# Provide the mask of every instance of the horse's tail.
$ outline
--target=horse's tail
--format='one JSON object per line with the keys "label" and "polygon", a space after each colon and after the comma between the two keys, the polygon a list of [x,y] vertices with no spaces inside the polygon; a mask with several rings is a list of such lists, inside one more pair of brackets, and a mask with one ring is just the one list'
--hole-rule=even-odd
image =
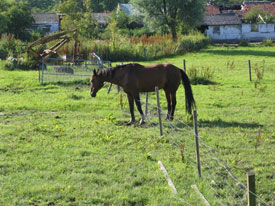
{"label": "horse's tail", "polygon": [[186,111],[190,114],[192,113],[192,109],[195,108],[196,108],[196,106],[192,91],[190,82],[188,77],[184,71],[180,69],[178,70],[180,70],[183,83],[185,90],[185,101]]}

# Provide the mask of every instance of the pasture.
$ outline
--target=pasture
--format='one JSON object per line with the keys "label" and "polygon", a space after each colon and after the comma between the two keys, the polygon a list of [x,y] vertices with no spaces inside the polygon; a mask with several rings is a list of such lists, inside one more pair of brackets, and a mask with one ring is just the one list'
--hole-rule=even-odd
{"label": "pasture", "polygon": [[[212,75],[211,84],[197,84],[192,87],[197,106],[199,135],[203,141],[201,145],[202,179],[197,176],[192,120],[185,112],[184,87],[181,85],[177,93],[177,103],[174,122],[168,122],[163,119],[164,135],[160,138],[156,110],[156,94],[149,93],[149,113],[147,123],[141,126],[137,124],[129,126],[125,125],[130,118],[126,95],[118,93],[114,86],[107,96],[108,83],[92,100],[89,93],[89,84],[48,84],[39,85],[37,71],[5,71],[0,65],[0,205],[80,205],[204,205],[191,186],[195,184],[211,205],[247,205],[244,191],[240,190],[239,180],[246,184],[246,172],[254,171],[256,178],[256,191],[259,205],[271,205],[275,198],[275,74],[275,56],[274,47],[251,46],[247,47],[211,47],[198,52],[152,62],[138,62],[144,64],[168,62],[182,68],[182,62],[185,58],[187,71],[193,69],[208,70]],[[158,165],[158,159],[163,163],[178,192],[174,195]],[[166,115],[166,104],[164,92],[160,91],[161,108]],[[252,67],[252,82],[249,81],[247,62],[250,58]],[[230,179],[228,171],[233,172],[238,181]],[[228,168],[224,171],[221,167],[226,164]],[[141,94],[141,99],[144,103],[145,95]],[[136,118],[138,113],[135,107]]]}

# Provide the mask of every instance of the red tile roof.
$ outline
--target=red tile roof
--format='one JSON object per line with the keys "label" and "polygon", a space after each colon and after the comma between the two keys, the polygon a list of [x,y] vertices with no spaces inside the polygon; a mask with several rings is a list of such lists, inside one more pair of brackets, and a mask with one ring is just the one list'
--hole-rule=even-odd
{"label": "red tile roof", "polygon": [[242,6],[242,10],[241,8],[240,14],[243,16],[248,12],[254,7],[256,7],[260,8],[266,12],[272,15],[275,15],[275,2],[271,2],[267,3],[268,2],[262,3],[255,3],[252,2],[248,3],[244,3]]}
{"label": "red tile roof", "polygon": [[206,8],[205,9],[205,14],[206,16],[220,14],[220,11],[218,6],[216,5],[207,4]]}

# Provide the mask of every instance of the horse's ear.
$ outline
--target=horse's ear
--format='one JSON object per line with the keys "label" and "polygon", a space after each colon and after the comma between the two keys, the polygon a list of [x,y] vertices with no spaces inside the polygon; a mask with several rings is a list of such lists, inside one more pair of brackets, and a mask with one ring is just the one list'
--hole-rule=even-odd
{"label": "horse's ear", "polygon": [[96,76],[97,76],[97,72],[95,68],[93,71],[93,75]]}

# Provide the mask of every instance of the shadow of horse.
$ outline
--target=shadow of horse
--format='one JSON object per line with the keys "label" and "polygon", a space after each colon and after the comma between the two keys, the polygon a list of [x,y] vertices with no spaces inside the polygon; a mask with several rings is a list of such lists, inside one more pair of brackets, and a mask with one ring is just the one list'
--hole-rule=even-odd
{"label": "shadow of horse", "polygon": [[212,120],[214,121],[206,120],[200,120],[198,121],[199,127],[216,127],[225,128],[232,127],[249,128],[258,128],[263,126],[263,125],[256,123],[248,123],[233,121],[229,121],[229,122],[219,119],[217,120]]}
{"label": "shadow of horse", "polygon": [[[207,127],[212,128],[216,127],[223,128],[237,127],[244,128],[256,128],[263,127],[263,125],[256,123],[247,123],[232,121],[227,122],[220,119],[216,120],[198,120],[198,127],[205,128]],[[193,123],[190,121],[186,122],[188,123],[182,122],[177,122],[174,126],[177,128],[182,129],[187,127],[192,128],[193,128]]]}

